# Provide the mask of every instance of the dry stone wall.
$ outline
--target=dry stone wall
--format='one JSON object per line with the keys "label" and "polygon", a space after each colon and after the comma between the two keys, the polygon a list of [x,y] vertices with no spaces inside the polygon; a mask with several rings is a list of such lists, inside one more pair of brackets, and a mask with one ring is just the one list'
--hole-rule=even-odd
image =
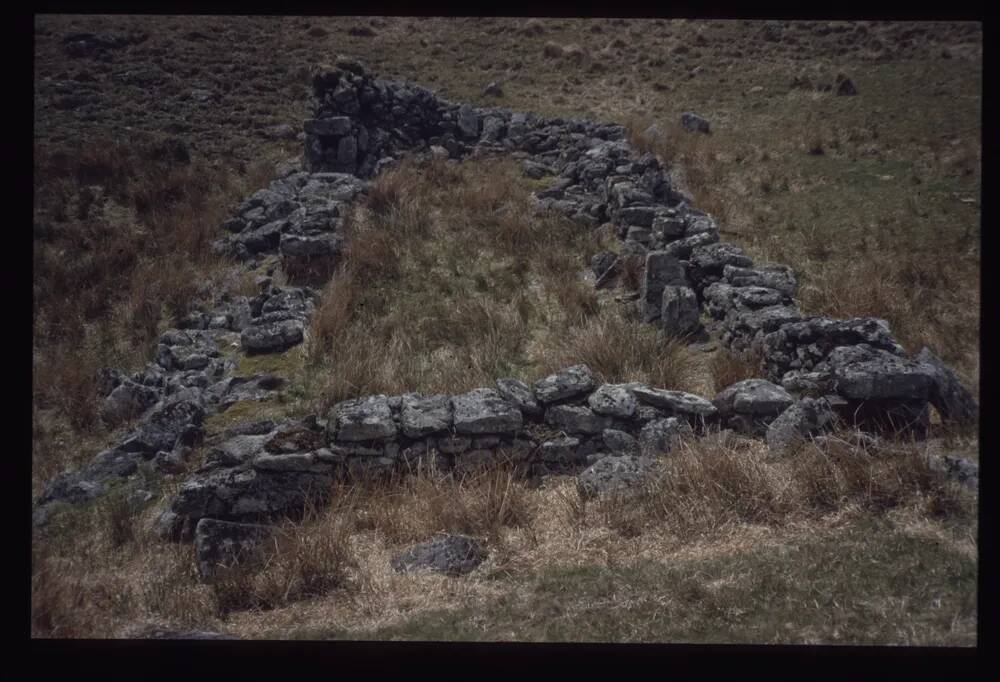
{"label": "dry stone wall", "polygon": [[[238,425],[207,453],[203,466],[186,480],[156,526],[164,538],[199,539],[199,556],[216,557],[225,528],[298,514],[309,499],[322,501],[338,478],[432,466],[461,473],[504,456],[533,474],[578,473],[581,496],[628,489],[648,473],[653,458],[710,428],[728,428],[763,438],[777,452],[841,423],[876,431],[926,432],[930,403],[946,421],[974,422],[979,408],[954,374],[927,348],[914,359],[907,357],[883,320],[864,318],[841,320],[803,314],[795,305],[796,276],[781,264],[757,264],[736,245],[723,243],[713,217],[691,207],[656,157],[630,148],[621,126],[452,104],[415,85],[377,80],[357,62],[343,59],[314,78],[315,116],[305,122],[304,171],[287,167],[273,183],[249,197],[223,226],[227,233],[212,248],[254,267],[266,256],[279,255],[284,267],[318,258],[337,260],[343,246],[343,218],[349,205],[367,192],[367,181],[408,153],[426,153],[456,160],[490,152],[520,156],[526,176],[553,179],[549,187],[536,193],[538,210],[563,212],[587,230],[611,222],[621,240],[619,251],[595,254],[592,264],[598,288],[616,281],[626,257],[644,260],[640,290],[632,294],[638,319],[694,341],[711,333],[733,352],[761,356],[763,377],[736,383],[712,399],[640,384],[602,384],[586,366],[569,367],[530,386],[512,378],[458,395],[363,396],[335,405],[328,414],[278,423],[268,420]],[[104,413],[109,420],[137,419],[137,425],[119,444],[97,456],[86,468],[57,477],[37,502],[35,522],[44,525],[54,505],[93,499],[117,480],[133,476],[143,461],[167,473],[177,471],[203,436],[203,419],[240,401],[265,399],[283,388],[284,378],[270,375],[239,377],[221,349],[237,343],[246,354],[281,353],[303,342],[317,292],[308,286],[278,288],[265,276],[256,298],[221,297],[213,309],[194,314],[158,340],[155,363],[131,377],[109,370],[102,376]],[[968,482],[978,477],[967,464],[941,460],[939,468]],[[708,122],[690,126],[693,135],[707,132]],[[245,529],[232,537],[258,537],[257,530]]]}

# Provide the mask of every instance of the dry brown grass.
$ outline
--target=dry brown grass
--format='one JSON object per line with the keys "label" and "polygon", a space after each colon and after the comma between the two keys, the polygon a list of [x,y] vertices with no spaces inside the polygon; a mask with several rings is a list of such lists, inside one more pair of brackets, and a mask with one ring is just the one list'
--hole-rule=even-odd
{"label": "dry brown grass", "polygon": [[349,526],[340,515],[336,514],[337,507],[321,511],[310,506],[299,523],[286,522],[278,527],[274,536],[262,551],[261,566],[255,562],[220,567],[212,583],[212,592],[218,617],[225,619],[232,611],[252,609],[272,609],[305,599],[325,595],[333,590],[346,587],[351,569],[357,565],[349,540]]}
{"label": "dry brown grass", "polygon": [[742,380],[761,377],[763,373],[761,369],[761,361],[759,357],[748,353],[744,354],[733,353],[724,348],[719,348],[713,355],[708,364],[714,392],[717,393]]}
{"label": "dry brown grass", "polygon": [[650,527],[668,527],[680,536],[689,538],[739,524],[787,524],[797,519],[816,523],[823,516],[850,507],[878,516],[908,505],[930,517],[966,521],[975,516],[975,504],[970,495],[931,470],[922,449],[914,445],[892,444],[868,449],[847,432],[818,443],[808,443],[791,456],[773,458],[760,441],[725,442],[712,437],[686,444],[664,460],[662,473],[649,484],[638,499],[609,498],[596,504],[605,523],[632,535]]}
{"label": "dry brown grass", "polygon": [[[326,403],[367,393],[399,393],[414,390],[452,393],[490,384],[501,376],[520,376],[529,381],[552,370],[552,349],[561,346],[568,364],[577,364],[562,337],[585,335],[599,320],[619,315],[582,276],[591,255],[600,249],[609,236],[558,216],[535,215],[528,200],[529,183],[512,161],[491,159],[456,166],[437,159],[426,161],[410,159],[376,180],[366,203],[350,220],[343,268],[328,282],[310,333],[310,359],[328,379]],[[654,359],[639,360],[648,371],[658,362],[660,379],[677,370],[683,357],[666,346],[620,319],[602,342],[613,345],[612,333],[630,333],[644,353],[655,348]]]}
{"label": "dry brown grass", "polygon": [[[35,154],[34,327],[34,364],[33,391],[36,420],[47,423],[46,430],[56,432],[68,427],[75,437],[100,434],[105,430],[97,418],[96,370],[104,365],[134,371],[152,357],[152,342],[163,327],[187,313],[200,300],[203,284],[222,278],[228,267],[211,253],[209,245],[234,202],[250,186],[264,184],[266,169],[257,166],[242,178],[230,170],[220,170],[199,159],[192,160],[163,140],[144,141],[93,141],[70,150],[39,146]],[[59,448],[35,441],[35,484],[88,455],[81,449],[63,447],[54,460],[48,456]]]}
{"label": "dry brown grass", "polygon": [[554,341],[547,350],[542,364],[546,371],[555,371],[574,362],[585,363],[606,382],[640,381],[656,387],[684,390],[694,383],[696,367],[692,358],[692,352],[683,341],[668,336],[652,325],[643,325],[620,314],[610,313],[591,319]]}

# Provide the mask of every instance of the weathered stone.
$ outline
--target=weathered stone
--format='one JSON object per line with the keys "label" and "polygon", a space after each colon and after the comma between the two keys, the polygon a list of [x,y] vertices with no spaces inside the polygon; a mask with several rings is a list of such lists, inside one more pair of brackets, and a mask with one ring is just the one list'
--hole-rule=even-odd
{"label": "weathered stone", "polygon": [[237,435],[211,449],[206,453],[204,462],[206,466],[222,466],[227,467],[236,466],[249,461],[265,451],[265,445],[271,437],[269,433],[260,435]]}
{"label": "weathered stone", "polygon": [[941,416],[942,421],[947,422],[968,423],[975,423],[978,418],[979,407],[972,395],[963,385],[955,373],[949,368],[928,348],[924,347],[915,359],[928,368],[932,381],[929,390],[929,399]]}
{"label": "weathered stone", "polygon": [[833,427],[837,420],[836,413],[824,399],[806,397],[796,402],[783,411],[767,428],[766,443],[772,451],[783,454],[789,452],[812,436]]}
{"label": "weathered stone", "polygon": [[556,402],[578,398],[590,393],[600,383],[587,365],[575,365],[548,376],[536,382],[534,388],[535,395],[538,401],[544,405],[552,404]]}
{"label": "weathered stone", "polygon": [[779,379],[789,370],[810,370],[824,359],[836,347],[864,344],[901,356],[904,350],[892,339],[887,321],[874,318],[855,318],[838,320],[821,317],[812,317],[785,325],[763,336],[761,348],[769,378]]}
{"label": "weathered stone", "polygon": [[722,274],[725,266],[733,266],[745,268],[752,267],[753,261],[745,254],[741,248],[733,244],[725,243],[716,243],[696,247],[691,251],[690,262],[701,271]]}
{"label": "weathered stone", "polygon": [[343,136],[348,134],[351,130],[351,119],[346,116],[339,116],[323,119],[314,119],[306,120],[303,125],[304,132],[309,135],[328,136]]}
{"label": "weathered stone", "polygon": [[328,419],[328,429],[336,427],[336,440],[348,442],[359,441],[382,441],[395,439],[398,430],[392,415],[387,396],[380,395],[348,400],[334,406]]}
{"label": "weathered stone", "polygon": [[663,251],[654,251],[646,254],[645,268],[640,290],[640,297],[637,303],[639,312],[644,322],[650,322],[660,317],[662,305],[662,294],[665,286],[687,286],[688,284],[683,265],[675,258]]}
{"label": "weathered stone", "polygon": [[303,341],[304,335],[304,325],[302,321],[297,319],[288,319],[282,321],[266,324],[249,326],[241,332],[240,340],[243,348],[249,353],[272,353],[281,352]]}
{"label": "weathered stone", "polygon": [[723,279],[735,287],[759,286],[780,291],[788,296],[794,296],[797,289],[797,282],[792,269],[787,266],[779,265],[764,266],[753,269],[746,267],[739,267],[727,264],[723,269]]}
{"label": "weathered stone", "polygon": [[694,234],[672,242],[666,245],[661,251],[668,256],[681,260],[687,259],[691,254],[694,248],[719,241],[718,230]]}
{"label": "weathered stone", "polygon": [[765,433],[768,424],[784,411],[794,402],[794,398],[781,387],[763,379],[748,379],[736,383],[720,392],[713,401],[724,423],[737,431],[756,433]]}
{"label": "weathered stone", "polygon": [[655,465],[652,459],[636,456],[624,455],[603,457],[583,471],[577,478],[577,489],[581,498],[586,500],[597,497],[613,495],[630,495],[640,492],[645,484],[650,481],[655,471]]}
{"label": "weathered stone", "polygon": [[156,389],[125,379],[114,388],[104,400],[101,412],[102,419],[110,424],[116,424],[126,420],[135,419],[158,402],[159,393]]}
{"label": "weathered stone", "polygon": [[467,450],[471,447],[472,439],[468,437],[463,437],[451,435],[439,437],[436,441],[436,446],[439,451],[443,453],[452,455],[461,453]]}
{"label": "weathered stone", "polygon": [[683,236],[685,232],[685,221],[679,217],[673,216],[657,216],[652,223],[652,228],[653,234],[661,238],[665,241],[671,241],[679,238]]}
{"label": "weathered stone", "polygon": [[614,266],[618,259],[618,255],[611,251],[602,251],[592,257],[591,262],[591,268],[596,278],[600,279],[608,270]]}
{"label": "weathered stone", "polygon": [[932,470],[937,471],[969,488],[970,490],[977,491],[979,486],[979,464],[964,458],[947,455],[929,455],[928,464]]}
{"label": "weathered stone", "polygon": [[260,558],[262,547],[274,532],[272,527],[261,525],[230,522],[207,518],[203,518],[197,523],[194,540],[197,567],[200,579],[204,582],[213,582],[220,566],[230,567],[238,564],[246,567],[257,563]]}
{"label": "weathered stone", "polygon": [[181,484],[169,510],[176,515],[178,522],[174,527],[192,525],[204,517],[236,521],[256,521],[300,514],[307,502],[320,503],[328,497],[334,479],[331,475],[292,471],[259,471],[245,465],[239,467],[218,469],[194,475]]}
{"label": "weathered stone", "polygon": [[933,370],[926,365],[865,344],[833,348],[822,364],[830,368],[836,383],[837,393],[847,398],[860,399],[886,399],[927,400],[934,378]]}
{"label": "weathered stone", "polygon": [[317,458],[313,452],[306,453],[276,454],[262,454],[255,457],[251,463],[254,469],[261,471],[317,473],[332,473],[332,469],[329,463]]}
{"label": "weathered stone", "polygon": [[462,105],[459,110],[458,117],[458,124],[459,130],[466,139],[478,138],[479,134],[479,116],[469,105]]}
{"label": "weathered stone", "polygon": [[275,433],[271,434],[265,444],[265,450],[272,454],[280,454],[297,453],[311,451],[324,447],[327,441],[325,432],[316,425],[314,417],[301,421],[287,424],[279,428]]}
{"label": "weathered stone", "polygon": [[578,438],[565,436],[545,442],[539,447],[539,455],[543,461],[555,463],[567,463],[579,460],[579,450],[581,442]]}
{"label": "weathered stone", "polygon": [[609,417],[597,415],[590,408],[579,406],[557,405],[547,409],[545,417],[546,423],[555,428],[560,429],[568,433],[579,434],[598,434],[613,424]]}
{"label": "weathered stone", "polygon": [[640,447],[638,441],[631,435],[623,431],[612,429],[605,429],[602,433],[602,440],[609,453],[613,455],[638,455],[640,452]]}
{"label": "weathered stone", "polygon": [[713,403],[699,396],[681,391],[655,389],[640,385],[631,389],[639,401],[665,411],[669,415],[685,416],[690,421],[692,417],[701,420],[709,420],[716,416],[717,410]]}
{"label": "weathered stone", "polygon": [[333,233],[310,235],[290,234],[286,233],[281,236],[279,250],[284,256],[303,257],[333,256],[341,252],[343,242],[343,236]]}
{"label": "weathered stone", "polygon": [[638,442],[642,453],[651,456],[668,453],[676,447],[684,438],[693,436],[692,428],[687,421],[674,417],[651,421],[644,425],[640,433]]}
{"label": "weathered stone", "polygon": [[534,417],[541,416],[543,411],[529,386],[522,381],[512,378],[503,378],[496,381],[497,390],[502,397],[508,401],[525,415]]}
{"label": "weathered stone", "polygon": [[454,419],[455,431],[460,434],[513,434],[521,430],[523,419],[521,412],[501,396],[496,390],[483,388],[474,390],[453,397]]}
{"label": "weathered stone", "polygon": [[438,539],[412,547],[394,558],[390,564],[396,572],[408,572],[421,569],[426,569],[452,576],[459,576],[471,572],[487,558],[488,552],[480,542],[471,537],[459,535],[444,535]]}
{"label": "weathered stone", "polygon": [[427,396],[412,393],[402,396],[401,421],[402,430],[405,435],[412,438],[418,438],[450,428],[452,423],[452,410],[450,397],[442,394]]}
{"label": "weathered stone", "polygon": [[591,394],[588,399],[588,403],[593,411],[597,414],[623,418],[631,418],[635,413],[637,406],[637,402],[635,397],[626,385],[604,384]]}
{"label": "weathered stone", "polygon": [[682,336],[690,334],[700,329],[700,309],[695,291],[689,287],[668,285],[663,288],[661,305],[660,324],[666,333],[677,336]]}
{"label": "weathered stone", "polygon": [[684,112],[681,117],[681,124],[684,129],[689,132],[700,132],[706,134],[710,134],[710,124],[708,120],[691,112]]}

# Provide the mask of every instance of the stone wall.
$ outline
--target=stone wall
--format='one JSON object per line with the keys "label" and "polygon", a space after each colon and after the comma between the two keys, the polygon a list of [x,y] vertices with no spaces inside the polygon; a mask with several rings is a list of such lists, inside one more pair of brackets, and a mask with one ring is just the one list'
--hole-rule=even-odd
{"label": "stone wall", "polygon": [[[486,153],[510,153],[522,159],[524,174],[553,181],[536,195],[538,210],[562,212],[588,229],[610,222],[621,239],[619,251],[595,254],[592,263],[598,288],[619,277],[625,257],[644,261],[640,290],[633,293],[637,318],[694,341],[712,333],[734,352],[761,356],[765,378],[742,381],[712,399],[637,384],[601,385],[586,366],[570,367],[529,387],[513,378],[460,395],[364,396],[336,405],[329,414],[277,424],[267,420],[238,426],[207,454],[204,466],[187,480],[157,526],[165,537],[190,538],[201,518],[243,522],[294,514],[311,497],[323,498],[337,477],[431,466],[460,473],[504,455],[536,474],[588,470],[591,482],[637,472],[640,459],[669,451],[678,438],[695,437],[713,425],[764,438],[776,451],[839,424],[922,435],[932,403],[946,421],[969,422],[978,418],[978,407],[956,377],[928,348],[911,359],[893,339],[885,321],[867,318],[839,320],[801,314],[794,302],[797,283],[791,268],[778,264],[755,264],[738,246],[723,243],[713,217],[691,207],[656,157],[632,150],[621,126],[452,104],[417,86],[374,79],[358,62],[340,59],[336,67],[315,75],[315,116],[305,122],[305,171],[287,167],[273,183],[249,197],[223,226],[227,233],[213,247],[255,268],[264,257],[278,255],[285,267],[319,258],[337,261],[343,244],[342,221],[348,205],[366,193],[367,180],[411,151],[458,159]],[[143,461],[168,473],[177,470],[202,437],[202,420],[238,401],[263,399],[282,387],[284,378],[267,375],[240,378],[219,348],[238,343],[247,354],[284,352],[303,341],[316,292],[310,286],[277,288],[264,277],[254,298],[220,298],[214,308],[195,314],[159,338],[155,363],[131,378],[110,370],[103,377],[105,412],[109,420],[135,419],[138,424],[124,439],[81,470],[59,476],[39,499],[35,522],[44,523],[53,504],[93,499],[115,480],[132,476]]]}

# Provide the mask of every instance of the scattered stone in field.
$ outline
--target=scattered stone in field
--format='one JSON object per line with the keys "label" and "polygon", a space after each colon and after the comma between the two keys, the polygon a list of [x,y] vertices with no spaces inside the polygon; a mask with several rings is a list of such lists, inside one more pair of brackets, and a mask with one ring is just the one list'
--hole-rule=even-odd
{"label": "scattered stone in field", "polygon": [[929,455],[928,464],[931,469],[944,474],[949,478],[955,480],[973,491],[977,491],[979,487],[979,464],[964,458],[947,455]]}
{"label": "scattered stone in field", "polygon": [[501,85],[498,81],[491,82],[484,88],[483,93],[484,96],[501,97],[504,95]]}
{"label": "scattered stone in field", "polygon": [[649,481],[655,470],[655,462],[649,458],[628,455],[603,457],[583,471],[577,478],[577,489],[581,498],[585,500],[603,496],[636,494],[641,491],[644,484]]}
{"label": "scattered stone in field", "polygon": [[856,87],[851,79],[840,73],[837,77],[837,85],[836,94],[839,96],[851,96],[859,94]]}
{"label": "scattered stone in field", "polygon": [[258,558],[260,548],[273,534],[273,530],[270,526],[229,522],[207,518],[203,518],[198,523],[195,530],[195,551],[199,577],[204,582],[213,582],[220,565],[230,567],[239,564],[245,566],[252,565]]}
{"label": "scattered stone in field", "polygon": [[710,134],[710,124],[708,120],[691,112],[684,112],[681,117],[681,124],[684,129],[689,132],[698,132],[706,134]]}
{"label": "scattered stone in field", "polygon": [[391,563],[393,569],[398,572],[410,572],[415,570],[426,569],[456,577],[469,573],[481,564],[488,556],[488,550],[477,540],[468,536],[447,534],[435,540],[412,547],[394,558]]}

